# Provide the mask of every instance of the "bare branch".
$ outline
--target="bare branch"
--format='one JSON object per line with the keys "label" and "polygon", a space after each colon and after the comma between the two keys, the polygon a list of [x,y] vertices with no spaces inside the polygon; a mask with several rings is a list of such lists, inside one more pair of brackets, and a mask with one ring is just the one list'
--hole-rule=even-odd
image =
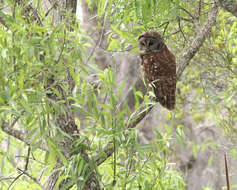
{"label": "bare branch", "polygon": [[163,34],[164,35],[167,29],[169,24],[170,24],[170,22],[166,22],[168,23],[166,24],[164,29]]}
{"label": "bare branch", "polygon": [[[7,122],[6,122],[3,120],[2,119],[1,125],[2,126],[0,126],[3,131],[9,135],[14,137],[19,140],[27,144],[28,145],[32,144],[31,143],[31,141],[28,137],[27,139],[27,133],[26,133],[22,130],[15,129],[13,128],[15,124],[19,118],[17,117],[11,125]],[[40,145],[40,149],[47,151],[47,146],[42,141],[41,147]]]}
{"label": "bare branch", "polygon": [[193,20],[195,20],[195,17],[188,11],[184,8],[182,7],[180,7],[178,8],[182,10],[189,15],[192,19]]}
{"label": "bare branch", "polygon": [[187,41],[187,40],[182,29],[180,18],[178,18],[178,23],[179,29],[185,41],[186,43]]}
{"label": "bare branch", "polygon": [[20,174],[24,175],[23,174],[27,176],[31,179],[43,189],[44,189],[43,185],[41,185],[41,184],[36,178],[32,176],[24,170],[22,170],[19,168],[17,169],[23,173]]}
{"label": "bare branch", "polygon": [[193,20],[191,19],[179,16],[179,19],[182,20],[186,21],[187,22],[193,23]]}
{"label": "bare branch", "polygon": [[169,38],[169,37],[178,33],[181,32],[180,29],[176,31],[171,33],[171,34],[163,36],[163,38]]}
{"label": "bare branch", "polygon": [[199,4],[198,15],[199,19],[201,15],[202,4],[202,0],[199,0]]}
{"label": "bare branch", "polygon": [[33,4],[29,4],[25,9],[26,13],[29,12],[30,12],[31,9],[32,12],[34,17],[34,21],[35,19],[37,23],[41,26],[43,26],[43,24],[40,17],[38,13],[38,10],[31,5]]}
{"label": "bare branch", "polygon": [[58,5],[58,1],[56,1],[58,0],[54,1],[52,6],[50,7],[52,8],[48,8],[50,9],[46,12],[45,17],[47,17],[51,11],[57,7]]}
{"label": "bare branch", "polygon": [[103,36],[104,35],[105,23],[105,19],[102,25],[102,28],[100,32],[100,36],[95,45],[91,51],[86,61],[86,65],[88,63],[91,58],[94,54],[97,47],[101,45]]}
{"label": "bare branch", "polygon": [[21,141],[26,143],[28,145],[31,143],[27,142],[26,138],[26,134],[23,131],[19,130],[13,128],[13,126],[3,120],[2,121],[2,125],[1,127],[3,131],[9,135],[14,137]]}
{"label": "bare branch", "polygon": [[31,149],[29,145],[28,149],[28,153],[27,154],[25,166],[24,171],[27,171],[29,162],[30,155],[30,151]]}
{"label": "bare branch", "polygon": [[7,190],[9,190],[12,185],[24,174],[22,173],[20,173],[11,183],[8,187]]}
{"label": "bare branch", "polygon": [[16,169],[19,170],[21,172],[11,183],[8,188],[9,190],[11,186],[23,175],[27,175],[29,177],[43,189],[44,189],[43,187],[37,179],[33,177],[29,174],[27,172],[29,163],[30,153],[30,149],[31,151],[30,147],[28,147],[28,151],[25,164],[24,170],[23,170],[19,168]]}
{"label": "bare branch", "polygon": [[228,167],[227,161],[226,154],[224,154],[225,164],[226,180],[227,184],[227,190],[230,190],[230,184],[229,180]]}

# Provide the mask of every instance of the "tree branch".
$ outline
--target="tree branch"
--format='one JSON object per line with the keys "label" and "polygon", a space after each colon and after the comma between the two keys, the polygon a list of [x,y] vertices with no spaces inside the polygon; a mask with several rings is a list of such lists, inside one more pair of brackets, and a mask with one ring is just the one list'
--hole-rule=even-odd
{"label": "tree branch", "polygon": [[214,25],[216,21],[216,17],[218,12],[218,4],[215,0],[214,3],[208,15],[208,17],[206,21],[201,28],[197,34],[191,45],[183,54],[178,61],[179,69],[178,67],[177,76],[177,80],[180,78],[183,72],[188,65],[189,65],[190,61],[195,55],[203,44],[205,40],[210,33],[213,25]]}
{"label": "tree branch", "polygon": [[[18,116],[13,122],[11,125],[7,122],[6,122],[3,120],[2,119],[1,125],[2,126],[0,126],[3,131],[9,135],[14,137],[19,140],[27,144],[28,145],[32,144],[30,139],[27,139],[27,133],[24,132],[24,131],[16,129],[13,128],[15,124],[19,118]],[[40,149],[47,151],[47,145],[42,142],[41,146],[40,144]]]}
{"label": "tree branch", "polygon": [[17,169],[21,172],[23,172],[20,174],[23,174],[27,176],[31,179],[38,185],[42,188],[40,189],[44,189],[43,185],[41,185],[41,183],[37,180],[38,179],[34,177],[28,173],[26,173],[28,172],[19,168]]}
{"label": "tree branch", "polygon": [[230,190],[230,184],[229,180],[228,167],[227,161],[226,154],[224,154],[225,163],[225,167],[226,179],[227,186],[227,190]]}
{"label": "tree branch", "polygon": [[19,140],[26,143],[28,145],[31,143],[26,140],[26,135],[22,130],[18,130],[13,128],[14,125],[11,125],[3,120],[2,119],[2,123],[1,127],[3,131],[9,135],[14,137]]}
{"label": "tree branch", "polygon": [[43,187],[37,179],[33,177],[29,174],[27,172],[29,163],[30,153],[31,148],[29,147],[28,146],[28,151],[25,164],[24,170],[23,170],[19,168],[17,168],[21,173],[15,178],[9,186],[8,188],[9,190],[11,186],[23,175],[27,175],[29,177],[43,189]]}

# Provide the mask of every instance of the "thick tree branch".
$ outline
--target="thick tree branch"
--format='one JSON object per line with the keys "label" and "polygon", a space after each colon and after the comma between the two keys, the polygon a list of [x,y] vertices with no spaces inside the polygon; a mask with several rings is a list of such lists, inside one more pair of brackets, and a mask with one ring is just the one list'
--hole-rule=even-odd
{"label": "thick tree branch", "polygon": [[219,0],[219,2],[222,8],[231,13],[236,17],[237,17],[237,4],[236,0]]}
{"label": "thick tree branch", "polygon": [[189,65],[190,61],[195,55],[203,44],[205,40],[210,33],[213,25],[214,25],[216,21],[216,17],[218,12],[218,4],[215,0],[214,3],[209,13],[206,21],[200,29],[196,36],[191,45],[183,54],[178,61],[177,60],[179,66],[178,68],[177,75],[177,79],[179,79],[186,67]]}
{"label": "thick tree branch", "polygon": [[[196,37],[193,41],[190,47],[184,52],[182,56],[177,62],[180,66],[177,73],[177,78],[178,80],[185,69],[188,65],[190,61],[195,55],[203,44],[208,35],[211,31],[211,29],[214,24],[215,23],[218,10],[218,5],[216,1],[214,1],[214,3],[208,15],[207,19],[202,28],[198,32]],[[131,122],[128,123],[127,128],[133,128],[142,121],[145,116],[150,112],[154,105],[151,105],[148,109],[143,104],[143,107],[139,110],[145,110],[147,111],[140,112],[136,112],[133,117]],[[102,155],[101,153],[97,155],[93,158],[93,159],[97,165],[101,164],[108,158],[112,155],[114,150],[113,145],[110,141],[104,148]],[[136,83],[136,86],[144,86],[143,81],[138,79]],[[127,95],[126,97],[128,100],[130,96],[134,94],[132,88]]]}
{"label": "thick tree branch", "polygon": [[[13,128],[15,124],[19,118],[15,118],[17,119],[10,125],[7,121],[6,123],[3,119],[2,122],[1,127],[2,131],[3,131],[9,135],[14,137],[19,140],[27,144],[28,145],[32,144],[31,143],[31,139],[27,138],[27,133],[24,132],[24,131],[16,129]],[[40,149],[47,151],[48,148],[47,147],[45,143],[44,145],[43,141],[40,147]]]}
{"label": "thick tree branch", "polygon": [[[79,137],[79,130],[76,124],[75,125],[75,120],[71,111],[70,107],[71,101],[67,101],[63,106],[64,112],[57,115],[53,113],[52,116],[55,121],[55,125],[59,128],[66,134],[72,138],[65,137],[61,140],[59,144],[62,151],[66,158],[70,161],[72,154],[73,144]],[[61,22],[63,19],[66,23],[67,30],[71,31],[73,30],[73,26],[75,22],[75,17],[71,15],[76,15],[77,1],[73,0],[63,0],[58,2],[57,6],[50,12],[55,16],[53,20],[55,24]],[[70,74],[69,69],[66,83],[67,81],[69,88],[69,93],[64,90],[60,85],[57,85],[57,89],[60,93],[61,97],[53,93],[49,94],[48,98],[54,101],[61,100],[67,100],[68,94],[71,94],[74,87],[74,83]],[[84,189],[93,190],[101,190],[100,186],[95,169],[91,164],[87,169],[87,171],[90,175],[86,181]],[[50,175],[47,182],[46,190],[52,190],[54,189],[60,173],[61,172],[57,171]],[[69,177],[60,182],[58,189],[70,189],[74,185],[71,181],[71,177]],[[74,154],[80,154],[87,163],[91,163],[89,157],[86,151],[82,148],[78,149],[80,150],[74,152]],[[60,53],[59,60],[64,50],[64,45]],[[65,13],[67,13],[61,10],[65,10],[70,14],[69,18]],[[59,162],[56,166],[56,168],[60,167],[61,163]],[[49,82],[48,86],[52,85]],[[52,79],[54,82],[54,75]],[[80,176],[78,173],[78,179]]]}
{"label": "thick tree branch", "polygon": [[15,125],[11,125],[3,120],[2,119],[2,123],[1,127],[3,131],[9,135],[14,137],[19,140],[26,143],[28,145],[30,145],[30,142],[27,141],[26,138],[27,135],[21,130],[14,129],[13,126]]}

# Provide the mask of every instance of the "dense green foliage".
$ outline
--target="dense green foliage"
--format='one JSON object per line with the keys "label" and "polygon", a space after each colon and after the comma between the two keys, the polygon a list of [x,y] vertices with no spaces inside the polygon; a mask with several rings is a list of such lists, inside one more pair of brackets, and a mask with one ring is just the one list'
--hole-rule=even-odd
{"label": "dense green foliage", "polygon": [[[172,124],[162,124],[163,132],[156,130],[156,138],[149,144],[142,145],[137,142],[138,130],[127,128],[134,119],[134,114],[127,105],[123,92],[124,83],[117,84],[115,67],[109,67],[104,70],[99,69],[94,61],[94,57],[88,53],[87,47],[92,47],[96,44],[88,35],[84,33],[78,21],[68,27],[69,16],[56,25],[52,24],[52,18],[46,15],[41,5],[37,8],[40,19],[36,19],[33,13],[26,14],[25,5],[8,0],[3,5],[5,9],[0,10],[0,19],[4,21],[7,27],[1,21],[0,33],[0,125],[7,121],[10,125],[17,121],[16,125],[10,127],[20,131],[25,135],[22,142],[16,139],[17,135],[7,136],[3,129],[0,133],[1,148],[0,189],[7,189],[11,184],[13,189],[42,189],[37,182],[45,186],[48,178],[52,173],[59,171],[60,175],[56,185],[56,190],[63,180],[70,178],[64,185],[62,189],[73,186],[71,189],[83,189],[90,175],[89,166],[94,168],[103,188],[108,189],[146,189],[185,190],[185,178],[178,169],[169,159],[175,150],[170,146],[176,140],[182,148],[185,138],[183,126],[177,124],[185,115],[190,115],[198,124],[206,120],[214,120],[228,132],[232,133],[231,137],[236,138],[237,107],[236,103],[237,87],[237,61],[236,57],[237,47],[237,19],[228,13],[221,11],[218,16],[217,22],[205,43],[183,74],[178,84],[177,97],[177,107],[173,113],[167,113],[166,117]],[[166,0],[97,0],[99,1],[87,1],[92,8],[96,4],[98,8],[97,17],[110,25],[107,51],[124,51],[129,49],[132,57],[138,54],[137,37],[141,32],[152,29],[163,33],[172,50],[178,57],[182,55],[182,51],[189,47],[198,30],[188,19],[192,19],[189,14],[199,15],[199,24],[204,23],[211,6],[207,0],[203,6],[200,15],[197,8],[199,6],[198,1]],[[104,154],[103,149],[108,142],[112,142],[116,150],[114,155],[98,166],[92,160],[88,163],[78,150],[86,150],[90,158],[95,158]],[[70,136],[58,123],[62,115],[69,118],[68,114],[80,113],[82,120],[79,116],[74,120],[80,133]],[[200,150],[210,147],[214,149],[219,146],[218,142],[204,142],[198,145],[190,143],[196,156]],[[12,182],[25,167],[28,149],[26,142],[31,146],[31,153],[26,173],[13,183]],[[66,155],[62,148],[61,143],[66,139],[73,140],[69,152],[71,156]],[[134,89],[135,96],[144,99],[144,104],[148,107],[154,104],[147,96]],[[141,106],[137,97],[136,108]],[[32,5],[36,8],[37,4],[34,0]],[[233,149],[233,154],[237,151]]]}

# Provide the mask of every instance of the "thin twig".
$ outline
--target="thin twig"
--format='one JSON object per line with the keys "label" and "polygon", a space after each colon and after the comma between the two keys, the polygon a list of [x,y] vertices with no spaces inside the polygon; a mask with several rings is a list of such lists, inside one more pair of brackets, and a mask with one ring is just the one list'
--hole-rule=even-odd
{"label": "thin twig", "polygon": [[29,16],[29,12],[32,11],[34,19],[37,23],[38,24],[41,26],[43,26],[43,24],[40,17],[38,13],[38,10],[32,6],[32,3],[29,4],[29,5],[24,8],[24,9],[27,14],[24,16],[28,17]]}
{"label": "thin twig", "polygon": [[167,38],[180,32],[182,31],[178,30],[168,35],[163,36],[163,38]]}
{"label": "thin twig", "polygon": [[187,41],[187,40],[185,36],[181,26],[181,22],[179,18],[178,19],[178,25],[182,35],[185,41],[186,43]]}
{"label": "thin twig", "polygon": [[34,8],[30,5],[30,9],[31,8],[35,18],[36,18],[38,22],[37,23],[41,26],[43,26],[43,24],[40,17],[38,13],[38,10]]}
{"label": "thin twig", "polygon": [[43,185],[41,185],[41,183],[34,177],[30,175],[30,174],[23,170],[19,168],[17,168],[18,170],[22,172],[22,174],[28,176],[30,178],[43,189],[44,189]]}
{"label": "thin twig", "polygon": [[199,0],[199,5],[198,14],[198,18],[200,18],[201,14],[202,4],[202,0]]}
{"label": "thin twig", "polygon": [[[113,138],[113,147],[114,151],[113,149],[114,153],[114,164],[113,162],[114,166],[114,168],[113,168],[114,170],[113,173],[114,171],[113,176],[114,174],[113,179],[113,185],[112,183],[113,187],[116,183],[116,162],[117,164],[116,159],[116,146],[115,135]],[[114,130],[115,132],[115,129]]]}
{"label": "thin twig", "polygon": [[[34,161],[40,164],[44,165],[46,164],[42,162],[38,160],[37,160],[32,156],[34,158],[30,158],[30,160]],[[15,156],[15,158],[26,158],[26,156],[24,156],[18,155],[20,156]]]}
{"label": "thin twig", "polygon": [[164,35],[167,29],[170,22],[167,22],[167,23],[164,29],[163,34]]}
{"label": "thin twig", "polygon": [[25,166],[24,171],[27,171],[29,162],[30,154],[31,149],[29,145],[28,149],[28,153],[27,154]]}
{"label": "thin twig", "polygon": [[86,65],[88,63],[90,59],[93,55],[97,47],[101,45],[102,39],[104,34],[105,24],[105,20],[106,22],[105,17],[104,15],[104,17],[103,23],[102,27],[99,39],[98,38],[97,42],[92,50],[89,55],[86,61]]}
{"label": "thin twig", "polygon": [[14,177],[0,177],[0,182],[6,180],[14,180],[16,178]]}
{"label": "thin twig", "polygon": [[61,58],[65,48],[66,40],[66,31],[64,31],[63,45],[62,46],[60,53],[56,62],[56,64],[58,64]]}
{"label": "thin twig", "polygon": [[105,51],[107,51],[104,53],[108,52],[106,53],[111,53],[109,52],[114,53],[127,52],[128,52],[135,48],[135,47],[128,48],[123,50],[115,50],[117,51],[112,50],[108,50],[102,46],[100,45],[99,47]]}
{"label": "thin twig", "polygon": [[183,11],[189,15],[192,19],[193,20],[195,20],[195,17],[188,11],[184,8],[180,6],[179,9],[183,10]]}
{"label": "thin twig", "polygon": [[27,173],[29,162],[30,157],[30,153],[31,149],[29,145],[27,154],[26,158],[24,170],[23,170],[19,168],[16,169],[19,170],[21,172],[12,182],[9,186],[8,189],[9,190],[12,185],[23,175],[25,175],[29,177],[43,189],[43,187],[37,179],[33,177],[29,174]]}
{"label": "thin twig", "polygon": [[230,190],[230,185],[228,172],[228,168],[227,161],[226,154],[224,154],[225,164],[225,168],[226,178],[227,186],[227,190]]}
{"label": "thin twig", "polygon": [[160,28],[164,25],[170,24],[168,23],[171,21],[167,21],[165,22],[161,24],[160,24],[158,28]]}
{"label": "thin twig", "polygon": [[11,183],[8,187],[7,190],[10,190],[10,188],[23,174],[24,173],[20,173]]}
{"label": "thin twig", "polygon": [[56,3],[58,3],[57,0],[56,1],[55,0],[53,4],[47,12],[46,11],[45,17],[47,17],[52,10],[57,7],[58,4]]}
{"label": "thin twig", "polygon": [[185,21],[188,22],[193,23],[193,21],[194,20],[183,17],[179,16],[180,19]]}
{"label": "thin twig", "polygon": [[135,174],[131,179],[131,181],[135,181],[134,180],[137,176],[136,175],[141,173],[139,172],[142,171],[142,170],[149,160],[150,160],[152,153],[150,153],[144,162],[140,169],[141,170],[137,172]]}
{"label": "thin twig", "polygon": [[[23,171],[26,171],[28,167],[30,152],[30,148],[29,146],[27,155],[26,160],[25,167]],[[19,174],[12,182],[9,186],[8,189],[9,190],[12,185],[24,174],[23,172]],[[20,170],[19,167],[18,170]]]}

